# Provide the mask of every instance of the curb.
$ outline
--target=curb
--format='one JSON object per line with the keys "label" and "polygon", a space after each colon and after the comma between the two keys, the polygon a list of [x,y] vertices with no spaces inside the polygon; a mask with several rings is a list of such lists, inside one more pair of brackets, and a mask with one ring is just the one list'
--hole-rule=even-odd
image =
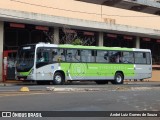
{"label": "curb", "polygon": [[90,91],[128,91],[126,90],[133,91],[141,91],[152,90],[152,89],[156,90],[160,90],[160,87],[127,87],[115,86],[117,87],[109,88],[62,88],[50,87],[46,87],[46,91],[61,92],[76,92],[81,91],[79,92],[84,92],[87,91],[85,92]]}
{"label": "curb", "polygon": [[160,90],[160,87],[150,87],[152,88],[148,87],[150,88],[146,87],[124,87],[118,86],[111,88],[75,88],[69,87],[71,88],[65,88],[51,87],[47,87],[44,89],[31,89],[28,87],[23,86],[23,87],[20,88],[15,90],[0,90],[0,92],[30,92],[28,93],[33,92],[90,92],[94,91],[92,92],[97,91],[141,91],[156,90]]}
{"label": "curb", "polygon": [[[125,84],[121,86],[122,85],[111,85],[99,86],[95,84],[96,86],[89,85],[87,86],[83,85],[85,86],[77,85],[73,86],[68,85],[64,86],[66,85],[58,86],[49,86],[31,87],[28,83],[27,86],[24,82],[24,84],[18,83],[0,83],[0,88],[1,86],[0,92],[10,91],[14,92],[12,91],[19,92],[20,90],[20,88],[24,87],[28,87],[29,90],[28,90],[25,88],[26,89],[21,91],[23,92],[27,92],[25,91],[34,92],[38,91],[41,92],[79,92],[96,91],[129,91],[127,90],[131,91],[135,91],[150,90],[156,90],[156,89],[160,90],[160,82],[157,83],[159,84],[155,84],[155,83],[152,85],[147,84],[143,86],[139,85],[136,84],[138,84],[142,83],[143,85],[143,82],[137,82],[139,83],[135,82],[134,84],[135,84],[138,86],[134,86],[130,85],[130,81],[129,83],[125,83]],[[15,88],[13,87],[11,86],[15,86]]]}
{"label": "curb", "polygon": [[23,85],[33,85],[33,83],[29,83],[25,82],[27,83],[23,82],[0,82],[0,86],[10,86]]}
{"label": "curb", "polygon": [[0,83],[0,86],[15,86],[19,84],[16,83]]}
{"label": "curb", "polygon": [[11,86],[8,84],[4,83],[0,83],[0,86],[9,86],[7,85]]}
{"label": "curb", "polygon": [[51,91],[60,92],[70,92],[74,91],[72,92],[81,91],[97,91],[106,90],[104,91],[108,90],[104,88],[60,88],[50,87],[46,87],[47,91]]}

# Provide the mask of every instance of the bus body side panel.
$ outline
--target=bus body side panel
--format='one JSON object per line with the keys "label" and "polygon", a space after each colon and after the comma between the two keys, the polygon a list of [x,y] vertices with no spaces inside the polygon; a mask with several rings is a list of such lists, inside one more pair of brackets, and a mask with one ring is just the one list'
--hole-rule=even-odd
{"label": "bus body side panel", "polygon": [[150,65],[143,65],[135,64],[135,68],[134,66],[135,72],[135,77],[133,78],[137,79],[141,79],[150,78],[152,77],[152,66]]}
{"label": "bus body side panel", "polygon": [[132,64],[114,64],[98,63],[61,63],[61,69],[66,72],[66,79],[69,80],[113,80],[116,72],[119,71],[123,72],[124,76],[124,78],[130,78],[130,79],[134,78],[134,65]]}
{"label": "bus body side panel", "polygon": [[133,52],[134,50],[135,63],[134,67],[135,75],[134,79],[140,79],[151,78],[152,76],[152,60],[151,51],[146,49],[134,49]]}
{"label": "bus body side panel", "polygon": [[50,64],[40,67],[36,69],[36,80],[53,80],[53,76],[56,70],[59,70],[60,68],[58,63],[54,63],[56,64]]}

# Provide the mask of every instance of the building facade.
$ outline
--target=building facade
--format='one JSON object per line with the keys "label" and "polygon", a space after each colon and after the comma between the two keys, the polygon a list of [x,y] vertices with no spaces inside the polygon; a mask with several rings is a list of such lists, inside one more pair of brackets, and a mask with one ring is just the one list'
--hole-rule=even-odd
{"label": "building facade", "polygon": [[[149,2],[139,3],[134,3],[134,6],[124,0],[119,1],[115,0],[115,3],[108,3],[107,4],[108,0],[92,0],[92,4],[90,0],[29,0],[7,0],[3,1],[0,1],[0,66],[0,79],[2,79],[3,73],[3,52],[7,50],[17,50],[18,46],[25,44],[28,44],[42,42],[49,42],[57,44],[68,44],[72,43],[76,39],[80,39],[84,45],[105,46],[140,48],[151,49],[152,53],[153,60],[153,64],[160,64],[160,18],[159,13],[160,3],[152,0],[147,0],[154,4],[149,4]],[[125,5],[128,6],[130,5],[130,9],[126,8]],[[137,9],[135,6],[141,6],[142,8],[138,7]],[[132,0],[131,0],[131,2],[137,2]],[[14,55],[8,57],[15,57]]]}

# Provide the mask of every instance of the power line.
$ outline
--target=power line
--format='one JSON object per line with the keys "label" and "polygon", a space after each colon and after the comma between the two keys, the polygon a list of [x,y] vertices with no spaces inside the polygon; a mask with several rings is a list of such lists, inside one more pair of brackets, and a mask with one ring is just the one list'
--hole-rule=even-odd
{"label": "power line", "polygon": [[53,7],[47,6],[36,4],[25,2],[24,2],[17,0],[11,0],[9,1],[16,2],[29,5],[40,7],[52,9],[62,10],[63,11],[76,12],[82,13],[91,14],[101,15],[102,14],[94,13],[86,12],[82,11],[78,11],[65,9]]}
{"label": "power line", "polygon": [[96,13],[81,11],[77,11],[73,10],[65,9],[54,7],[42,5],[36,4],[25,2],[24,2],[17,0],[11,0],[9,1],[16,2],[23,4],[35,6],[40,7],[51,9],[55,9],[63,11],[71,12],[78,13],[90,14],[100,16],[102,15],[107,16],[123,17],[137,17],[141,18],[146,17],[160,17],[160,16],[155,15],[153,16],[133,16],[119,15],[114,15],[104,14]]}

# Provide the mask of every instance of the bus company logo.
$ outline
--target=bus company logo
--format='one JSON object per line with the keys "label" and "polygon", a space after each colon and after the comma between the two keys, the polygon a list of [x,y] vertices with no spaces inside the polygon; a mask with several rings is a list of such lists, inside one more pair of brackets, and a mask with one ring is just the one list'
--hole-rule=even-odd
{"label": "bus company logo", "polygon": [[87,65],[84,63],[75,63],[77,64],[72,64],[72,75],[76,77],[76,79],[83,79],[85,76],[87,68]]}
{"label": "bus company logo", "polygon": [[12,117],[11,114],[11,112],[2,112],[2,117]]}

